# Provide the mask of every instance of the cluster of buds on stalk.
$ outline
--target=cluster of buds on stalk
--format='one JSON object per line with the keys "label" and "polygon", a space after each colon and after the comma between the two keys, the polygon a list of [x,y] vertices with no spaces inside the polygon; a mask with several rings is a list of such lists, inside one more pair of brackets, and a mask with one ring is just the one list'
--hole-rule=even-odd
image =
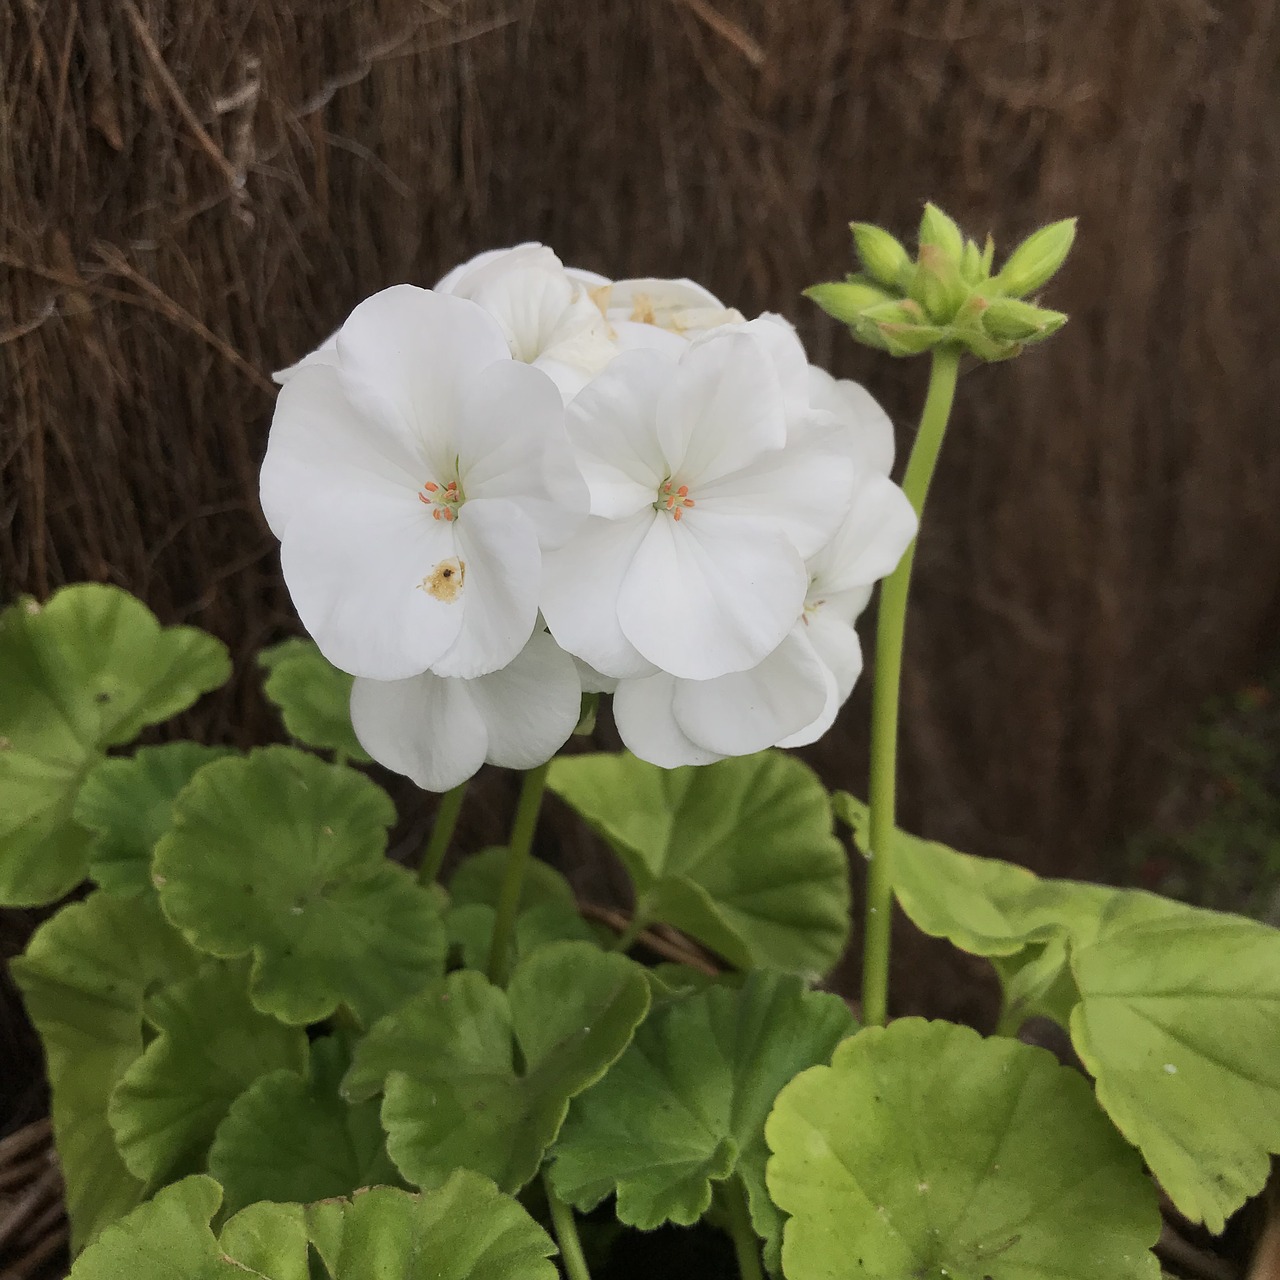
{"label": "cluster of buds on stalk", "polygon": [[818,284],[804,292],[824,310],[849,327],[855,339],[896,356],[918,354],[944,344],[956,345],[989,362],[1015,357],[1025,345],[1044,340],[1063,326],[1068,316],[1024,300],[1045,285],[1064,262],[1075,236],[1076,219],[1062,220],[1038,230],[1015,249],[999,271],[993,274],[994,244],[989,234],[983,247],[964,236],[955,221],[933,204],[927,204],[920,225],[916,260],[890,233],[872,224],[852,223],[851,229],[863,272],[848,275],[844,282]]}

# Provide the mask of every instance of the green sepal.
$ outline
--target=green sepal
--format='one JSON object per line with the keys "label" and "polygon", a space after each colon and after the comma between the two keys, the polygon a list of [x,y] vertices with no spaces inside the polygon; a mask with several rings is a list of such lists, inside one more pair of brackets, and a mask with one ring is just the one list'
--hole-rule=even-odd
{"label": "green sepal", "polygon": [[892,291],[899,291],[912,262],[907,251],[899,241],[888,232],[873,224],[856,222],[849,224],[858,257],[867,275],[875,282]]}
{"label": "green sepal", "polygon": [[1021,298],[1035,292],[1045,285],[1062,266],[1073,244],[1077,226],[1077,218],[1070,218],[1053,223],[1038,230],[1021,243],[1011,254],[999,273],[994,278],[994,283],[999,291],[1012,298]]}
{"label": "green sepal", "polygon": [[964,253],[964,237],[957,223],[947,214],[931,202],[926,202],[918,231],[918,244],[921,251],[930,248],[938,249],[940,258],[958,268]]}
{"label": "green sepal", "polygon": [[803,291],[803,295],[813,301],[825,312],[844,324],[852,326],[864,310],[894,300],[894,296],[868,281],[853,278],[842,283],[836,282],[815,285]]}

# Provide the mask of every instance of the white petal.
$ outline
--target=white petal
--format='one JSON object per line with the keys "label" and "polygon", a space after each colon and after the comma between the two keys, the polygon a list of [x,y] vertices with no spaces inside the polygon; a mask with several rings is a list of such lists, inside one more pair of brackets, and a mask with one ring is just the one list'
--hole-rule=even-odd
{"label": "white petal", "polygon": [[428,673],[406,680],[394,681],[354,680],[351,698],[351,723],[362,746],[379,764],[411,778],[419,787],[436,792],[448,791],[473,775],[484,762],[488,746],[485,722],[473,700],[466,681],[446,679]]}
{"label": "white petal", "polygon": [[541,607],[551,633],[561,646],[603,674],[612,677],[649,675],[654,669],[625,637],[618,619],[618,598],[621,584],[655,516],[647,509],[627,519],[615,521],[592,517],[570,544],[544,555]]}
{"label": "white petal", "polygon": [[727,756],[743,755],[765,750],[814,721],[823,712],[833,680],[797,626],[763,662],[750,670],[704,681],[677,680],[673,703],[676,722],[687,737],[696,744]]}
{"label": "white petal", "polygon": [[334,331],[323,343],[297,362],[273,373],[272,380],[282,387],[302,368],[317,364],[333,366],[337,363],[337,331]]}
{"label": "white petal", "polygon": [[418,674],[433,664],[455,642],[463,617],[459,602],[432,593],[430,577],[456,554],[452,527],[431,519],[413,494],[406,494],[397,502],[389,502],[382,496],[353,489],[346,493],[335,490],[327,507],[301,513],[288,523],[281,550],[284,578],[302,622],[328,661],[351,674],[381,680],[397,680]]}
{"label": "white petal", "polygon": [[589,489],[592,514],[615,519],[632,515],[653,504],[660,486],[667,476],[666,464],[658,440],[657,411],[662,392],[672,379],[675,365],[669,357],[651,350],[623,353],[573,400],[567,411],[567,429]]}
{"label": "white petal", "polygon": [[570,280],[561,268],[519,266],[487,282],[470,293],[470,298],[498,321],[506,336],[512,357],[528,364],[545,354],[596,373],[617,350],[609,342],[606,321],[585,290]]}
{"label": "white petal", "polygon": [[663,512],[654,519],[626,574],[617,598],[617,616],[626,637],[655,667],[687,679],[707,679],[754,667],[776,648],[800,615],[808,579],[802,560],[785,534],[771,523],[730,516],[709,516],[691,509],[679,523]]}
{"label": "white petal", "polygon": [[535,526],[539,543],[544,547],[563,544],[582,524],[588,512],[588,490],[571,452],[564,424],[564,407],[555,386],[544,374],[517,362],[507,361],[491,365],[466,381],[461,393],[458,423],[458,477],[467,500],[505,498],[520,508]]}
{"label": "white petal", "polygon": [[277,537],[282,537],[290,520],[301,511],[326,509],[336,497],[354,488],[383,496],[394,505],[414,496],[422,481],[423,462],[414,439],[395,422],[362,414],[346,397],[334,369],[321,363],[299,370],[278,395],[260,479],[260,499],[269,525]]}
{"label": "white petal", "polygon": [[589,664],[574,656],[573,660],[575,664],[582,692],[586,694],[594,693],[603,694],[612,694],[616,689],[618,682],[617,678],[604,675]]}
{"label": "white petal", "polygon": [[612,282],[608,296],[608,310],[611,318],[628,319],[639,323],[656,324],[660,321],[645,316],[689,308],[698,309],[725,310],[722,301],[702,286],[687,278],[630,278]]}
{"label": "white petal", "polygon": [[809,396],[812,407],[833,414],[853,439],[859,456],[868,466],[886,476],[892,469],[895,450],[895,439],[892,423],[885,411],[864,387],[849,379],[836,380],[825,371],[815,366],[809,366]]}
{"label": "white petal", "polygon": [[664,768],[709,764],[723,758],[689,740],[675,721],[672,706],[676,680],[665,672],[647,677],[620,681],[613,698],[613,716],[620,736],[627,749],[641,759]]}
{"label": "white petal", "polygon": [[516,267],[534,265],[555,268],[560,266],[559,260],[552,250],[536,242],[524,242],[514,247],[484,251],[451,270],[435,286],[435,291],[469,297],[478,287]]}
{"label": "white petal", "polygon": [[756,341],[774,370],[788,419],[793,419],[810,409],[809,364],[802,344],[792,324],[776,313],[765,313],[755,319],[712,332],[698,341],[715,341],[722,333],[733,332],[746,334]]}
{"label": "white petal", "polygon": [[519,655],[507,667],[467,683],[476,706],[485,721],[488,734],[487,762],[503,767],[528,770],[548,761],[571,736],[579,718],[582,691],[572,657],[563,651],[546,632],[535,632]]}
{"label": "white petal", "polygon": [[764,454],[752,464],[708,484],[698,486],[695,499],[700,512],[773,520],[784,530],[802,557],[813,555],[828,543],[849,511],[854,489],[855,467],[849,457],[807,445],[789,444],[786,448]]}
{"label": "white petal", "polygon": [[456,424],[459,388],[469,376],[510,355],[500,327],[493,318],[469,300],[400,284],[374,295],[357,306],[338,334],[339,375],[350,401],[368,414],[397,422],[419,441],[430,473],[421,477],[438,479],[451,469],[457,452]]}
{"label": "white petal", "polygon": [[505,667],[523,648],[536,625],[542,559],[534,527],[526,515],[512,503],[501,499],[470,499],[463,504],[453,525],[463,578],[456,602],[461,611],[461,623],[452,647],[430,665],[438,675],[471,679]]}
{"label": "white petal", "polygon": [[689,339],[679,333],[653,325],[628,321],[610,320],[616,344],[622,351],[639,350],[656,350],[678,359],[690,345]]}
{"label": "white petal", "polygon": [[807,614],[801,626],[818,657],[835,678],[840,706],[849,697],[862,670],[863,657],[858,635],[853,626],[825,608]]}
{"label": "white petal", "polygon": [[764,451],[781,448],[786,439],[786,417],[776,374],[759,341],[743,333],[733,332],[713,336],[688,348],[659,402],[657,412],[657,427],[663,454],[671,475],[688,484],[709,482],[751,463]]}
{"label": "white petal", "polygon": [[815,593],[830,594],[873,583],[893,572],[916,533],[918,522],[914,511],[902,490],[883,474],[864,470],[859,477],[850,512],[829,544],[811,558],[809,565]]}

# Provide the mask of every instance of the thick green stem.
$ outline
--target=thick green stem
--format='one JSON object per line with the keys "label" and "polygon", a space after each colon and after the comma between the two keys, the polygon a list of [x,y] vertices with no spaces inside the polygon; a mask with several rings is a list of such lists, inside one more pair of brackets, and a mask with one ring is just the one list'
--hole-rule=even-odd
{"label": "thick green stem", "polygon": [[425,886],[432,884],[437,880],[458,821],[468,785],[468,779],[444,794],[439,804],[418,876],[419,883]]}
{"label": "thick green stem", "polygon": [[589,1271],[582,1248],[573,1212],[554,1192],[549,1178],[544,1171],[543,1185],[549,1208],[553,1226],[565,1272],[569,1280],[591,1280]]}
{"label": "thick green stem", "polygon": [[512,936],[518,911],[525,868],[529,856],[546,781],[551,766],[549,762],[526,773],[519,798],[497,906],[487,971],[490,982],[503,987],[508,979],[508,963]]}
{"label": "thick green stem", "polygon": [[734,1245],[741,1280],[763,1280],[763,1273],[759,1240],[751,1221],[745,1187],[740,1176],[734,1175],[721,1186],[721,1202],[725,1210],[730,1235]]}
{"label": "thick green stem", "polygon": [[[869,857],[863,979],[863,1024],[882,1027],[886,1021],[893,882],[893,834],[896,828],[895,807],[899,702],[903,643],[910,581],[916,544],[913,540],[894,573],[884,581],[880,594],[871,723]],[[902,486],[918,516],[923,517],[926,498],[949,418],[958,374],[959,350],[941,346],[933,351],[928,394]]]}

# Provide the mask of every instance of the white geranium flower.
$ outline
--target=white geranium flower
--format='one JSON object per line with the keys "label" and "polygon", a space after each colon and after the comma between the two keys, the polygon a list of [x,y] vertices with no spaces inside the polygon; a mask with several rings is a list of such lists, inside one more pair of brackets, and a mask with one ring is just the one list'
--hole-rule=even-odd
{"label": "white geranium flower", "polygon": [[473,679],[447,678],[428,673],[397,681],[354,680],[351,698],[352,723],[359,741],[374,759],[432,792],[448,791],[473,775],[484,762],[524,771],[547,762],[571,736],[579,718],[581,691],[573,660],[546,633],[538,630],[507,667]]}
{"label": "white geranium flower", "polygon": [[623,349],[675,346],[729,324],[742,324],[746,320],[738,310],[726,307],[716,296],[692,280],[645,278],[610,281],[576,269],[568,269],[573,277],[591,285],[591,296],[607,320],[618,345]]}
{"label": "white geranium flower", "polygon": [[615,356],[619,349],[607,321],[592,296],[591,286],[571,277],[551,248],[528,242],[511,249],[485,252],[449,272],[436,286],[436,290],[472,300],[499,321],[513,358],[543,370],[553,379],[567,401]]}
{"label": "white geranium flower", "polygon": [[895,439],[892,423],[885,411],[864,387],[851,380],[834,378],[822,368],[810,365],[808,369],[809,401],[813,408],[829,413],[847,430],[849,440],[859,461],[883,475],[888,475],[892,469],[895,451]]}
{"label": "white geranium flower", "polygon": [[[547,623],[561,645],[607,676],[634,677],[660,671],[696,681],[749,670],[775,650],[801,613],[808,577],[803,560],[826,544],[848,511],[856,464],[815,430],[790,440],[788,397],[766,344],[755,332],[724,331],[685,348],[678,357],[658,349],[624,352],[573,401],[568,410],[569,433],[591,493],[591,518],[577,538],[547,557],[542,604]],[[781,342],[798,342],[791,333],[779,330]]]}
{"label": "white geranium flower", "polygon": [[261,499],[270,527],[281,540],[284,575],[300,617],[326,657],[345,672],[378,680],[400,680],[432,668],[439,675],[472,678],[504,667],[522,650],[536,623],[543,551],[570,538],[587,512],[587,491],[568,447],[561,397],[548,377],[511,359],[503,332],[492,317],[467,300],[398,285],[360,303],[337,335],[332,357],[299,368],[280,392],[261,475]]}

